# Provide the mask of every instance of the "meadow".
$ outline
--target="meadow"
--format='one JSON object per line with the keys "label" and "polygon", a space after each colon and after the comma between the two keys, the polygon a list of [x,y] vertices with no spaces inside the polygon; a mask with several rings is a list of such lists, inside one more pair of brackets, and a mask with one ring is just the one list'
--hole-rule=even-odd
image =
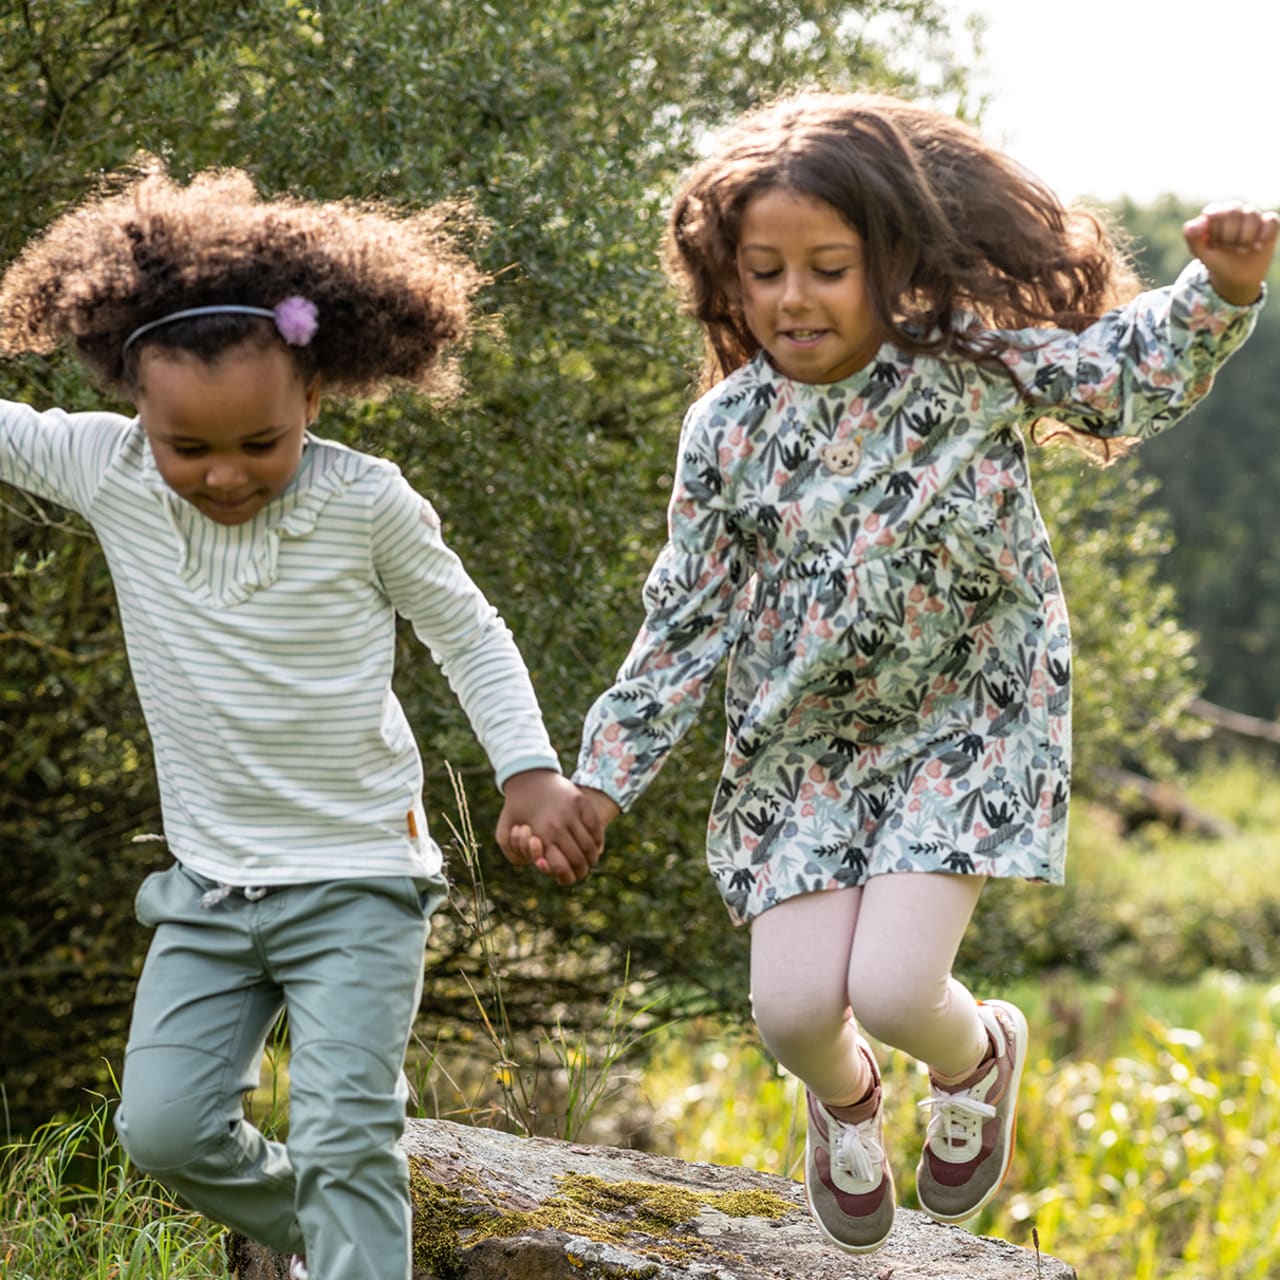
{"label": "meadow", "polygon": [[[1187,988],[1136,983],[1126,990],[1056,980],[1002,991],[1025,1009],[1039,1038],[1028,1063],[1021,1096],[1015,1161],[1003,1193],[969,1228],[1031,1247],[1033,1227],[1042,1249],[1072,1264],[1083,1280],[1265,1280],[1280,1275],[1280,1166],[1270,1144],[1280,1120],[1280,989],[1216,973]],[[642,1086],[654,1103],[653,1127],[661,1147],[687,1158],[754,1167],[799,1177],[804,1147],[803,1091],[751,1041],[697,1028],[665,1042],[644,1071]],[[916,1104],[927,1095],[926,1077],[916,1063],[891,1052],[882,1056],[887,1105],[885,1131],[901,1205],[915,1208],[914,1170],[925,1128]],[[1089,1041],[1089,1051],[1055,1053],[1055,1018]]]}
{"label": "meadow", "polygon": [[[1155,829],[1121,842],[1104,818],[1082,811],[1075,832],[1076,880],[1066,890],[1011,894],[1010,903],[1029,901],[1027,927],[1044,928],[1043,911],[1059,924],[1105,911],[1107,944],[1086,947],[1088,976],[1065,968],[963,974],[983,994],[1013,999],[1026,1010],[1035,1036],[1023,1086],[1015,1163],[1002,1195],[970,1227],[977,1232],[1039,1247],[1073,1265],[1083,1280],[1263,1280],[1280,1275],[1280,1163],[1272,1154],[1271,1135],[1280,1128],[1280,989],[1266,969],[1277,941],[1269,935],[1280,890],[1280,790],[1272,773],[1238,761],[1201,771],[1195,801],[1235,823],[1239,835],[1212,844]],[[763,1052],[751,1031],[704,1020],[657,1028],[645,1035],[620,1001],[596,1041],[556,1042],[541,1078],[561,1113],[556,1128],[587,1140],[629,1143],[684,1157],[798,1176],[804,1145],[802,1091]],[[4,1280],[222,1280],[220,1234],[130,1170],[109,1130],[110,1099],[102,1098],[78,1120],[50,1125],[27,1140],[9,1142],[0,1165],[0,1277]],[[430,1090],[419,1089],[419,1111],[521,1127],[519,1080],[529,1073],[496,1033],[467,1078],[441,1064]],[[924,1125],[916,1107],[927,1087],[917,1063],[882,1050],[887,1099],[886,1132],[902,1204],[914,1208],[913,1175]],[[259,1113],[277,1110],[287,1083],[281,1056],[256,1103]],[[1252,967],[1206,967],[1213,956],[1245,957]],[[1056,909],[1036,901],[1060,893]]]}

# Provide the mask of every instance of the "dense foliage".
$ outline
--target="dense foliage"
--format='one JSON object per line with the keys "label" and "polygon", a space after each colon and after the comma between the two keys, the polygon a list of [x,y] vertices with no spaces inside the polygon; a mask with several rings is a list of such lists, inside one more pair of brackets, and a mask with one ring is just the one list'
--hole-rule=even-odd
{"label": "dense foliage", "polygon": [[[932,0],[873,0],[872,4],[565,0],[531,7],[510,1],[402,6],[347,0],[312,10],[289,0],[245,4],[81,1],[0,9],[6,93],[0,101],[0,160],[10,178],[0,228],[0,257],[7,261],[39,226],[140,149],[163,155],[179,177],[213,163],[248,166],[264,189],[420,203],[467,198],[490,227],[473,248],[495,280],[483,304],[501,323],[480,334],[467,366],[471,395],[445,417],[409,397],[373,408],[331,405],[321,429],[394,458],[442,511],[452,544],[508,618],[531,664],[554,737],[570,762],[584,708],[618,661],[636,621],[636,587],[661,535],[667,468],[696,346],[673,319],[656,264],[663,198],[702,127],[789,80],[906,81],[889,62],[910,50],[937,92],[954,96],[959,80],[943,53],[926,52],[943,30]],[[0,731],[5,917],[0,926],[4,1002],[11,1030],[0,1053],[11,1109],[76,1104],[73,1086],[98,1077],[118,1053],[143,937],[131,922],[132,888],[164,848],[130,839],[159,829],[147,738],[132,694],[103,560],[83,530],[7,491],[0,517],[0,596],[5,717]],[[496,870],[488,888],[500,911],[550,921],[573,945],[551,992],[532,982],[511,994],[517,1017],[536,1021],[547,997],[608,988],[614,979],[571,962],[601,940],[642,957],[635,970],[665,967],[674,953],[718,995],[726,983],[715,960],[728,932],[703,882],[698,834],[716,733],[709,725],[681,781],[651,807],[664,826],[621,838],[599,883],[575,898]],[[421,650],[406,638],[398,687],[429,763],[434,810],[453,811],[443,762],[462,772],[481,830],[491,830],[498,803],[484,761],[450,693]],[[68,360],[23,362],[0,371],[0,393],[44,405],[86,406],[100,400]],[[441,976],[469,965],[470,934],[442,917],[432,957]],[[424,1010],[439,1019],[471,1016],[465,983],[431,983]],[[706,909],[714,923],[692,944],[670,921]]]}
{"label": "dense foliage", "polygon": [[[482,301],[490,318],[467,357],[468,396],[446,412],[405,397],[372,407],[331,405],[320,429],[396,460],[442,512],[451,543],[507,618],[529,660],[555,741],[570,764],[583,711],[617,666],[639,619],[638,586],[661,541],[672,449],[698,355],[696,336],[677,319],[656,265],[665,197],[706,127],[786,84],[895,86],[948,107],[964,107],[964,75],[950,60],[942,5],[933,0],[716,0],[553,0],[533,7],[510,0],[406,6],[351,0],[331,4],[65,0],[0,8],[0,162],[10,179],[0,202],[0,261],[8,261],[35,230],[140,149],[164,155],[179,177],[214,163],[248,166],[264,190],[421,203],[465,198],[489,227],[472,245],[493,280]],[[3,846],[0,997],[7,1014],[0,1066],[14,1116],[76,1106],[77,1090],[118,1061],[132,983],[146,939],[131,921],[132,891],[144,871],[165,861],[163,846],[133,840],[159,830],[148,744],[126,669],[109,583],[97,546],[77,523],[7,490],[0,497],[0,842]],[[542,946],[513,960],[507,999],[515,1022],[535,1025],[555,1002],[569,1017],[615,987],[629,952],[633,977],[666,982],[682,1007],[744,1008],[744,934],[732,930],[702,868],[702,827],[722,734],[714,693],[701,723],[634,815],[616,825],[601,872],[570,895],[490,862],[487,891],[498,912],[541,932]],[[1076,618],[1083,697],[1076,726],[1082,759],[1151,755],[1191,694],[1185,645],[1149,572],[1160,543],[1158,523],[1137,513],[1132,472],[1083,473],[1071,465],[1044,480],[1068,576],[1082,587]],[[436,834],[457,816],[444,763],[460,771],[481,833],[491,830],[499,804],[484,761],[444,681],[406,635],[397,686],[424,748]],[[483,966],[466,923],[444,912],[434,937],[423,1021],[448,1028],[473,1016],[467,983]],[[101,402],[71,361],[19,361],[0,370],[0,395],[76,408]]]}
{"label": "dense foliage", "polygon": [[[1275,638],[1280,632],[1280,507],[1274,499],[1280,483],[1280,454],[1274,446],[1280,406],[1280,311],[1274,300],[1280,290],[1280,264],[1275,263],[1269,278],[1272,302],[1260,313],[1256,334],[1220,373],[1213,393],[1177,431],[1143,449],[1140,460],[1142,471],[1160,481],[1159,502],[1169,513],[1175,543],[1160,567],[1161,577],[1176,588],[1184,620],[1198,636],[1196,655],[1208,698],[1239,711],[1267,718],[1280,717],[1280,666],[1275,659]],[[1187,257],[1179,230],[1182,221],[1199,210],[1167,198],[1147,209],[1126,205],[1119,211],[1136,239],[1144,274],[1156,280],[1172,279]]]}

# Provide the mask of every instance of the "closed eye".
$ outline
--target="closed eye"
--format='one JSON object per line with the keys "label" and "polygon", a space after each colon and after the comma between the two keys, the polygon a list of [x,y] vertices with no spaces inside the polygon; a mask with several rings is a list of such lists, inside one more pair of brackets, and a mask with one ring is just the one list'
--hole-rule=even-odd
{"label": "closed eye", "polygon": [[[181,444],[175,443],[170,445],[172,452],[181,458],[194,458],[206,455],[209,451],[209,446],[205,444]],[[267,454],[276,448],[279,442],[277,438],[267,441],[245,441],[240,446],[241,450],[249,455],[259,456]]]}
{"label": "closed eye", "polygon": [[[835,268],[812,268],[814,275],[824,280],[838,280],[844,278],[852,268],[846,266]],[[747,272],[751,279],[762,281],[776,279],[782,275],[782,267],[769,269],[752,269]]]}

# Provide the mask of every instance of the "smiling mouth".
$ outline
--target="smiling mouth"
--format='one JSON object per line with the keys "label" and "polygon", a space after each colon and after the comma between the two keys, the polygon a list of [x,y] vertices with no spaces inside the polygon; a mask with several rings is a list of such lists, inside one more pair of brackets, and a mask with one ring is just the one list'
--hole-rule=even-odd
{"label": "smiling mouth", "polygon": [[258,496],[257,491],[235,498],[225,498],[206,493],[201,495],[201,499],[212,508],[222,511],[236,511],[252,503]]}
{"label": "smiling mouth", "polygon": [[792,329],[794,330],[784,331],[784,336],[793,341],[802,342],[811,342],[821,337],[825,334],[826,330],[820,329]]}

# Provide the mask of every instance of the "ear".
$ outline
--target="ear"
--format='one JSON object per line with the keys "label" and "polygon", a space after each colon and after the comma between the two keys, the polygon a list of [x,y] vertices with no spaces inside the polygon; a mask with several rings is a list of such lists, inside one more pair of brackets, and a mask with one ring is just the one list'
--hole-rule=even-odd
{"label": "ear", "polygon": [[306,422],[309,427],[318,416],[322,400],[320,379],[318,375],[312,377],[305,389],[306,405]]}

